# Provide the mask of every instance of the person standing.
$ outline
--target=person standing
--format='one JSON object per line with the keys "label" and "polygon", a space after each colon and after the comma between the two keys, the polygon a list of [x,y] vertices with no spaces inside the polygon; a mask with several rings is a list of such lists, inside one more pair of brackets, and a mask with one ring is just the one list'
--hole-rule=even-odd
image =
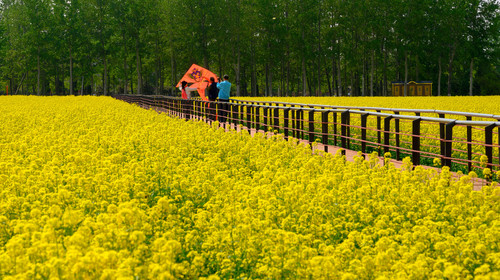
{"label": "person standing", "polygon": [[191,97],[191,91],[195,91],[197,89],[188,87],[187,86],[188,83],[186,81],[182,81],[180,86],[179,88],[181,91],[181,96],[183,100],[180,102],[184,103],[184,107],[185,107],[184,111],[185,117],[188,121],[189,120],[191,116],[192,106],[192,101],[190,101]]}
{"label": "person standing", "polygon": [[218,101],[220,102],[219,106],[218,111],[219,120],[221,123],[226,122],[228,111],[229,113],[229,103],[230,95],[231,83],[227,80],[229,80],[229,76],[228,75],[224,75],[224,81],[217,84],[217,88],[219,89],[218,97]]}
{"label": "person standing", "polygon": [[188,99],[187,96],[187,94],[185,88],[187,87],[187,83],[186,81],[182,81],[181,84],[182,85],[178,88],[181,90],[181,98],[184,99]]}
{"label": "person standing", "polygon": [[216,105],[215,101],[216,101],[218,97],[219,89],[217,88],[217,84],[215,81],[214,77],[210,77],[210,84],[208,88],[208,98],[210,102],[208,105],[209,107],[208,111],[209,113],[209,119],[216,121]]}
{"label": "person standing", "polygon": [[196,88],[192,88],[187,86],[188,83],[186,81],[182,81],[180,86],[179,89],[180,91],[181,89],[181,95],[182,99],[191,99],[191,92],[195,91],[198,89]]}

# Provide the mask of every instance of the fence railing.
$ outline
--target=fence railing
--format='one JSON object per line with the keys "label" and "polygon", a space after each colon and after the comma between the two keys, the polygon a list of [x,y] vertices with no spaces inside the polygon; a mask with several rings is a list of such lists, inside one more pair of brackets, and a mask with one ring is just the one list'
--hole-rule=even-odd
{"label": "fence railing", "polygon": [[224,124],[241,125],[243,129],[261,131],[270,131],[283,134],[286,139],[290,137],[307,140],[311,143],[316,142],[322,143],[326,152],[329,145],[360,151],[365,154],[377,151],[379,155],[390,153],[392,158],[398,160],[410,156],[414,165],[432,165],[436,163],[435,159],[439,159],[441,166],[448,166],[453,170],[467,172],[488,167],[493,170],[500,170],[500,115],[479,114],[464,112],[366,107],[354,107],[259,101],[233,100],[227,103],[204,101],[195,99],[185,100],[179,98],[160,96],[115,95],[114,98],[143,106],[154,107],[174,116],[189,119],[194,118],[206,121],[218,120]]}

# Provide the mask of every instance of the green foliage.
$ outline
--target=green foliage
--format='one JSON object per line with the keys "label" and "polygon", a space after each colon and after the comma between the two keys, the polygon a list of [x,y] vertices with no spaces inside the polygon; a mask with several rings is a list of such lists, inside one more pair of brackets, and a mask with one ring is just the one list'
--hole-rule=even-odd
{"label": "green foliage", "polygon": [[395,0],[342,1],[338,0],[237,0],[233,1],[183,0],[28,0],[22,1],[4,0],[0,5],[0,90],[6,86],[25,94],[35,93],[46,94],[88,93],[108,94],[113,93],[176,94],[174,88],[180,78],[192,62],[207,67],[219,75],[229,74],[234,85],[233,95],[345,95],[349,87],[354,95],[390,95],[390,82],[396,80],[430,80],[434,82],[433,92],[437,93],[438,77],[441,73],[441,92],[450,89],[453,94],[466,94],[472,79],[473,94],[499,94],[500,88],[498,82],[500,22],[498,1],[480,0],[413,1]]}

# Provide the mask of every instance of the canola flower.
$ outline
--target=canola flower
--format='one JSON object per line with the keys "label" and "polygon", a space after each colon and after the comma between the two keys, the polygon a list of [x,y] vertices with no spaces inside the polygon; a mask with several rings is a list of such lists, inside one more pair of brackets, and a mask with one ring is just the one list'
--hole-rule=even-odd
{"label": "canola flower", "polygon": [[180,120],[105,97],[1,97],[0,99],[0,202],[0,279],[286,279],[290,278],[331,279],[376,279],[395,278],[418,279],[500,279],[500,225],[499,212],[500,187],[486,186],[480,191],[472,191],[471,176],[465,175],[454,181],[447,167],[439,173],[418,167],[413,170],[408,159],[403,169],[379,165],[375,156],[365,160],[360,157],[351,164],[343,156],[312,152],[310,148],[279,136],[259,135],[252,137],[246,133],[228,132],[201,122]]}
{"label": "canola flower", "polygon": [[[500,96],[456,96],[452,97],[442,96],[440,97],[238,97],[238,99],[252,101],[282,102],[339,106],[393,108],[416,109],[427,109],[462,112],[467,112],[500,115]],[[422,164],[430,166],[435,165],[434,157],[440,154],[440,129],[438,123],[422,122],[420,131],[421,135],[428,135],[421,139],[421,150],[432,155],[422,154]],[[467,129],[463,126],[455,126],[453,130],[454,141],[452,154],[452,158],[467,160]],[[484,146],[472,144],[472,159],[475,170],[481,172],[481,168],[485,167],[488,160]],[[401,148],[411,149],[412,137],[411,139],[412,125],[411,121],[400,120],[400,131],[404,132],[400,137]],[[351,114],[351,134],[361,140],[361,119],[359,114]],[[478,129],[474,128],[472,132],[473,142],[485,142],[484,128]],[[461,164],[452,163],[453,171],[467,171],[467,163],[462,162]],[[367,140],[377,143],[377,134],[375,130],[369,129],[367,133]],[[367,126],[371,128],[377,128],[377,118],[372,116],[367,119]],[[499,164],[499,149],[493,148],[492,163]],[[352,144],[350,148],[356,150],[360,150],[361,141],[351,140]],[[447,114],[447,118],[466,120],[465,116]],[[435,113],[421,113],[422,117],[439,117]],[[395,135],[390,136],[390,145],[396,146]],[[490,118],[474,118],[475,121],[494,121]],[[493,144],[498,145],[498,137],[494,135]],[[316,131],[321,132],[321,124],[316,124]],[[315,116],[315,120],[320,120],[321,116],[318,112]],[[394,119],[391,124],[393,132],[395,127]],[[400,114],[414,115],[414,113],[402,112]],[[333,118],[331,113],[329,121],[333,124]],[[381,111],[385,113],[393,114],[393,111]],[[305,113],[304,117],[306,121],[310,118]],[[329,131],[333,132],[333,125],[330,125]],[[500,130],[496,127],[494,134],[497,134]],[[372,146],[368,149],[377,149]],[[338,123],[341,117],[338,115]]]}
{"label": "canola flower", "polygon": [[[500,96],[456,96],[450,97],[446,96],[434,97],[239,97],[236,99],[262,101],[272,101],[296,103],[342,106],[377,107],[386,108],[428,109],[448,111],[469,112],[500,115]],[[437,117],[434,113],[433,117]]]}

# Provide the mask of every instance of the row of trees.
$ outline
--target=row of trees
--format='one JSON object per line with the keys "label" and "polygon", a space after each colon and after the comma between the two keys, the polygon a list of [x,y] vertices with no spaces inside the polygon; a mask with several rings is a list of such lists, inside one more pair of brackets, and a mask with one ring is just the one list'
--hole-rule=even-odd
{"label": "row of trees", "polygon": [[434,82],[434,93],[439,95],[468,94],[500,94],[500,33],[499,0],[369,0],[361,1],[321,0],[90,0],[2,0],[0,6],[0,81],[11,93],[36,94],[108,94],[112,93],[175,94],[174,85],[193,62],[210,69],[220,75],[229,74],[234,85],[234,95],[271,96],[280,95],[345,95],[348,91],[357,96],[390,95],[390,81],[430,80]]}

